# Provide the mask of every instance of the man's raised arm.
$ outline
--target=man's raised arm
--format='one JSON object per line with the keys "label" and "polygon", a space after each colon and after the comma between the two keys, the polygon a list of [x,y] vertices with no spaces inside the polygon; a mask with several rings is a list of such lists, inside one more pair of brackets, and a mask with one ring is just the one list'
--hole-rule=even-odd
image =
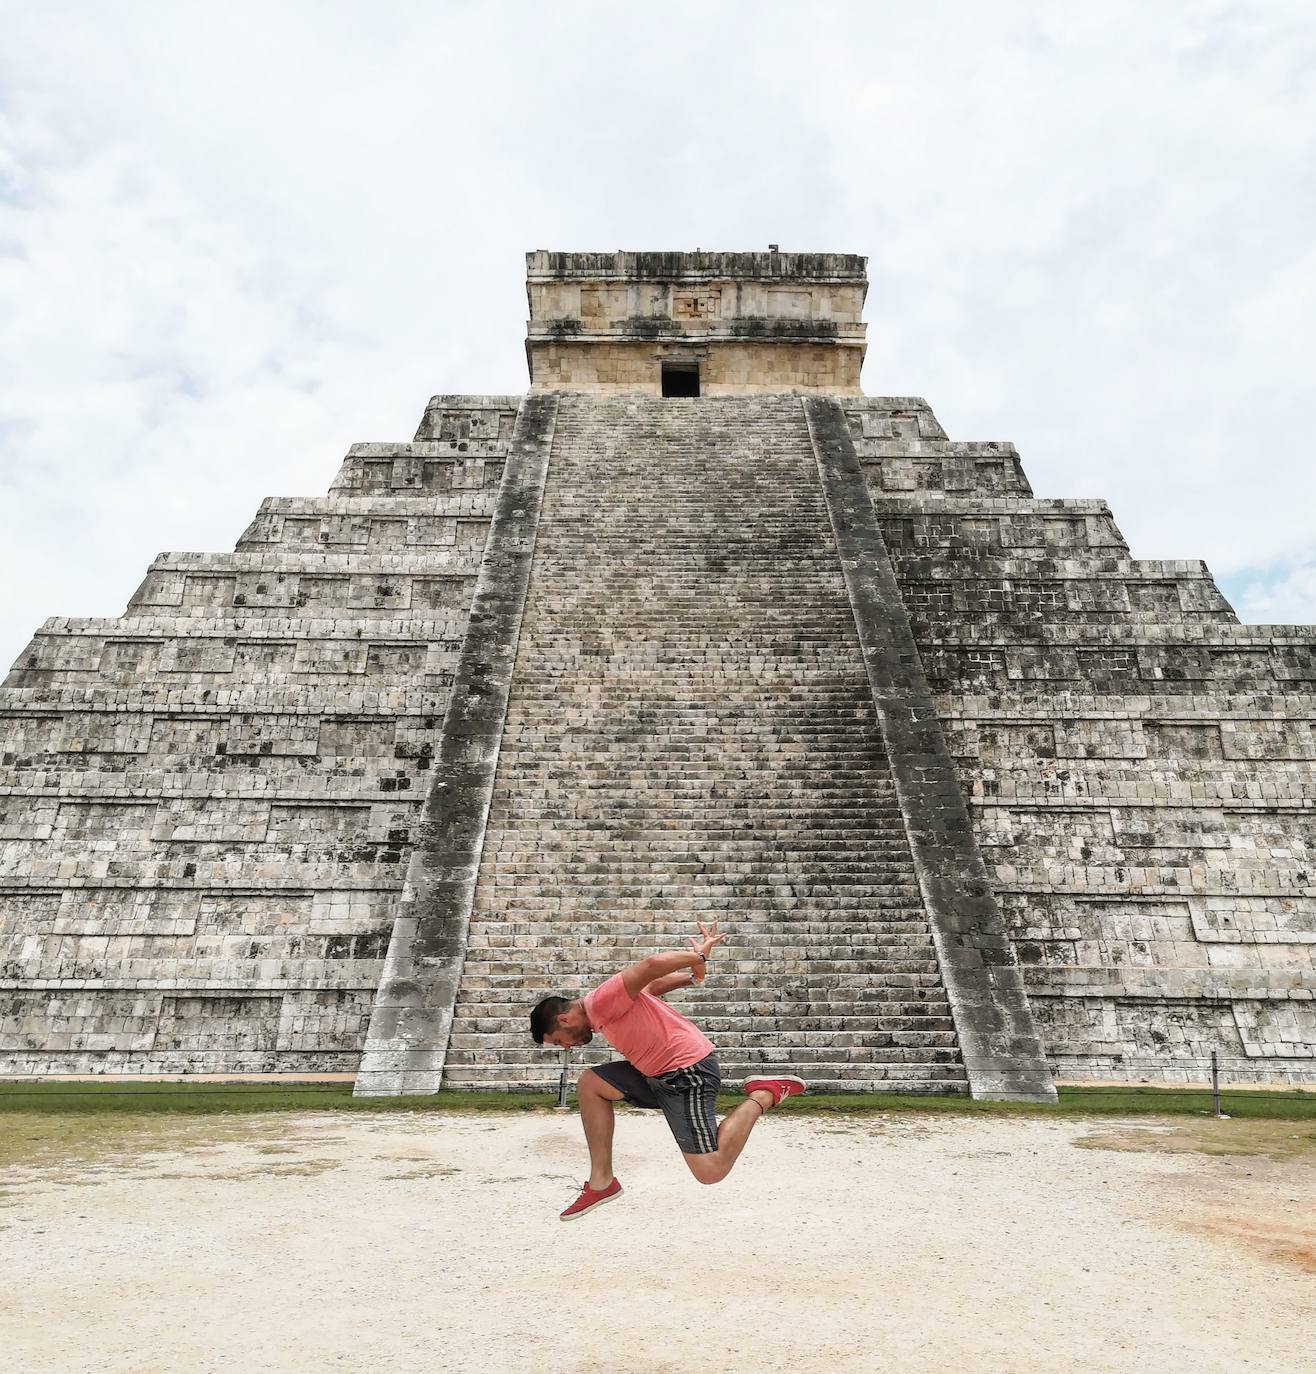
{"label": "man's raised arm", "polygon": [[627,994],[633,999],[651,984],[684,970],[690,970],[696,982],[702,981],[704,968],[704,957],[693,949],[652,955],[621,970],[621,975]]}
{"label": "man's raised arm", "polygon": [[[647,987],[658,996],[686,981],[686,970],[694,983],[701,983],[705,975],[707,957],[713,947],[724,941],[726,937],[718,932],[717,922],[713,921],[709,926],[697,921],[700,938],[691,937],[689,950],[652,955],[622,970],[621,975],[626,992],[633,999]],[[661,989],[649,987],[656,983],[662,983]]]}

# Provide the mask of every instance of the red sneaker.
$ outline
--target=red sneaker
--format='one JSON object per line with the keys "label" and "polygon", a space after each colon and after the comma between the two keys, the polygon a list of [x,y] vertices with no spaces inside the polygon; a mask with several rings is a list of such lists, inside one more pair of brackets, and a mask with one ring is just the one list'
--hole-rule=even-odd
{"label": "red sneaker", "polygon": [[772,1095],[774,1108],[791,1096],[804,1094],[807,1090],[805,1082],[798,1077],[787,1075],[748,1079],[743,1089],[747,1096],[754,1091],[767,1091]]}
{"label": "red sneaker", "polygon": [[596,1191],[586,1182],[576,1200],[560,1214],[560,1219],[566,1221],[582,1216],[596,1207],[612,1200],[623,1192],[619,1180],[614,1177],[610,1185],[602,1191]]}

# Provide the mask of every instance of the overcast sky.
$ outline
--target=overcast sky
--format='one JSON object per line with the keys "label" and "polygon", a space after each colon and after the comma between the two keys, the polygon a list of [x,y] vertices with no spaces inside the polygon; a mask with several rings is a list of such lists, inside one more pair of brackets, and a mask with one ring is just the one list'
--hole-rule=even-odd
{"label": "overcast sky", "polygon": [[430,393],[524,391],[525,249],[782,249],[856,252],[869,257],[867,393],[925,395],[952,438],[1015,440],[1038,496],[1107,498],[1137,557],[1206,559],[1245,620],[1316,621],[1316,382],[1316,6],[1306,0],[1253,3],[1042,3],[668,4],[108,3],[0,3],[0,659],[11,662],[47,615],[117,615],[159,550],[230,550],[264,495],[322,495],[351,441],[410,439]]}

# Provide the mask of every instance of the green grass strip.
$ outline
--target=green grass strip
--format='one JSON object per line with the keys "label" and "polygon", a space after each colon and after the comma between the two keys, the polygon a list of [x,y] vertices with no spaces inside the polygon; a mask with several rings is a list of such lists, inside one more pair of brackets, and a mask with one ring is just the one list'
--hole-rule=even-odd
{"label": "green grass strip", "polygon": [[[48,1114],[230,1114],[280,1111],[501,1113],[550,1110],[557,1100],[552,1093],[446,1092],[422,1096],[353,1098],[351,1084],[289,1083],[65,1082],[47,1080],[39,1083],[0,1083],[0,1114],[17,1112]],[[780,1109],[790,1115],[905,1113],[1010,1116],[1102,1116],[1125,1115],[1201,1116],[1211,1114],[1210,1091],[1181,1089],[1062,1087],[1058,1105],[977,1101],[962,1097],[873,1093],[815,1094],[789,1101]],[[1289,1120],[1316,1119],[1316,1092],[1292,1088],[1275,1091],[1222,1088],[1222,1110],[1232,1117]],[[723,1111],[742,1100],[738,1093],[718,1099]]]}

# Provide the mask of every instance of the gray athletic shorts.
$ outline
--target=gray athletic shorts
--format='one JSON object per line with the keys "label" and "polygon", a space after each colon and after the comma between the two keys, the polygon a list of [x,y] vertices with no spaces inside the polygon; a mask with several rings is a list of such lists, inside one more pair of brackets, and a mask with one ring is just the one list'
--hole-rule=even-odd
{"label": "gray athletic shorts", "polygon": [[695,1064],[652,1077],[644,1075],[628,1061],[620,1060],[594,1066],[590,1070],[624,1094],[625,1100],[639,1107],[662,1110],[681,1151],[688,1154],[708,1154],[717,1150],[715,1101],[720,1085],[720,1072],[716,1053],[711,1053]]}

